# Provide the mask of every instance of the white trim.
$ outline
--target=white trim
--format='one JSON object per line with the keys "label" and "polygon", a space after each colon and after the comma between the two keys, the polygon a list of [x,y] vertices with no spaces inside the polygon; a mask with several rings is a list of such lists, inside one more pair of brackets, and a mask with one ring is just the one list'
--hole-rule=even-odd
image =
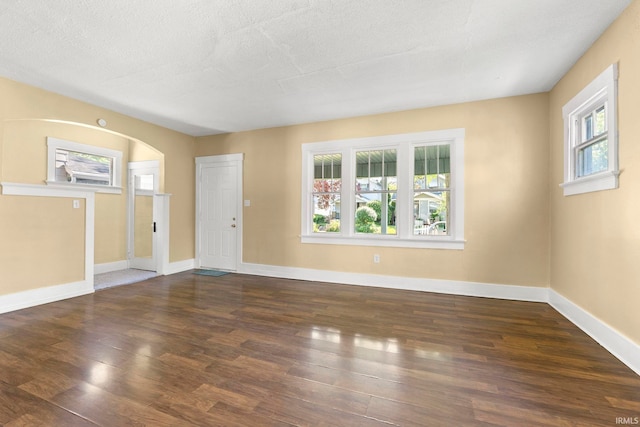
{"label": "white trim", "polygon": [[[132,161],[128,163],[128,168],[131,169],[132,167],[136,169],[152,169],[156,168],[159,169],[160,167],[160,161],[158,160],[147,160],[145,161]],[[155,187],[155,182],[154,185]]]}
{"label": "white trim", "polygon": [[[617,115],[618,63],[612,64],[585,87],[562,108],[564,124],[564,182],[559,185],[563,190],[564,196],[568,196],[597,191],[616,189],[619,185],[619,175],[618,152],[619,138],[617,126]],[[579,133],[574,122],[579,119],[591,108],[600,103],[606,103],[607,107],[608,163],[608,171],[588,176],[576,177],[576,162],[575,155],[576,139]]]}
{"label": "white trim", "polygon": [[[168,237],[163,234],[165,230],[163,226],[169,226],[164,222],[169,221],[163,215],[167,212],[163,206],[158,206],[158,203],[168,203],[168,198],[166,201],[157,197],[159,190],[160,162],[157,159],[156,160],[143,161],[129,162],[127,166],[128,195],[127,200],[127,258],[132,268],[138,268],[156,272],[162,274],[159,270],[168,264],[168,261],[164,264],[161,257],[165,249],[161,245],[168,243]],[[135,244],[134,240],[135,224],[134,212],[135,208],[135,197],[139,195],[149,196],[153,197],[152,206],[152,221],[156,223],[156,230],[152,235],[152,257],[148,259],[135,258]],[[153,190],[135,190],[135,176],[139,174],[153,175]],[[157,230],[158,226],[162,227],[160,231]]]}
{"label": "white trim", "polygon": [[95,189],[75,188],[58,188],[35,184],[1,182],[0,186],[2,186],[2,194],[9,195],[34,196],[51,197],[82,198],[87,198],[88,194],[92,194],[95,193]]}
{"label": "white trim", "polygon": [[237,228],[236,239],[236,267],[235,271],[242,262],[243,244],[243,212],[244,208],[243,195],[243,173],[244,153],[233,153],[235,154],[195,157],[196,169],[196,220],[195,241],[196,245],[195,250],[195,267],[201,267],[201,238],[201,223],[200,219],[201,213],[201,201],[200,194],[202,186],[202,168],[208,166],[219,164],[225,164],[234,163],[237,168],[236,177],[236,194],[237,198],[236,203],[237,216],[236,223]]}
{"label": "white trim", "polygon": [[46,183],[48,187],[65,191],[88,191],[104,193],[115,194],[122,194],[122,188],[113,186],[103,186],[87,184],[77,183],[67,183],[56,181],[51,181],[47,180]]}
{"label": "white trim", "polygon": [[96,264],[94,267],[94,274],[100,274],[118,271],[125,270],[129,268],[129,262],[126,260],[122,260],[120,261],[106,263]]}
{"label": "white trim", "polygon": [[168,275],[179,273],[186,271],[191,270],[195,268],[195,259],[188,259],[186,260],[178,261],[169,263],[167,269],[163,274]]}
{"label": "white trim", "polygon": [[578,179],[560,184],[563,189],[564,196],[568,196],[591,192],[600,191],[618,188],[619,171],[606,171],[597,174],[591,175]]}
{"label": "white trim", "polygon": [[170,200],[171,194],[166,193],[162,194],[155,194],[153,203],[154,217],[157,227],[155,235],[154,249],[154,257],[156,260],[156,272],[161,275],[166,275],[170,268],[170,264],[169,260],[170,254]]}
{"label": "white trim", "polygon": [[[237,273],[301,280],[401,289],[469,296],[547,303],[601,345],[615,357],[640,376],[640,346],[552,289],[537,287],[490,284],[482,283],[428,279],[339,272],[291,267],[285,267],[246,263],[240,263]],[[3,313],[93,293],[93,282],[82,281],[73,283],[36,289],[0,296],[0,313]],[[174,274],[190,270],[195,268],[195,259],[190,259],[170,263],[165,274]]]}
{"label": "white trim", "polygon": [[84,280],[93,287],[94,279],[94,253],[95,231],[95,192],[91,191],[69,190],[63,190],[51,188],[41,185],[1,182],[2,194],[9,195],[28,196],[47,197],[80,198],[85,199],[85,273]]}
{"label": "white trim", "polygon": [[469,296],[539,302],[547,302],[548,288],[544,287],[519,286],[460,281],[380,275],[330,271],[292,267],[287,267],[248,263],[241,263],[237,273],[301,280],[365,286],[380,287],[394,289],[409,290]]}
{"label": "white trim", "polygon": [[[120,151],[61,139],[53,137],[47,137],[47,177],[46,184],[62,188],[66,186],[84,188],[82,189],[92,188],[95,192],[121,194],[122,190],[122,176],[123,168],[122,163],[123,153]],[[74,184],[64,183],[56,180],[55,164],[56,162],[56,149],[61,149],[78,152],[113,158],[112,170],[111,173],[113,182],[109,185]]]}
{"label": "white trim", "polygon": [[237,273],[300,280],[387,288],[479,297],[547,303],[562,315],[601,345],[614,356],[640,376],[640,346],[605,323],[553,290],[546,287],[519,286],[433,279],[353,273],[246,263],[241,263]]}
{"label": "white trim", "polygon": [[640,346],[604,322],[552,289],[550,289],[549,296],[549,304],[561,314],[573,323],[636,373],[640,376]]}
{"label": "white trim", "polygon": [[241,162],[244,160],[244,154],[240,153],[236,153],[232,154],[207,156],[196,157],[195,159],[196,165],[204,164],[223,163],[232,161]]}
{"label": "white trim", "polygon": [[[302,144],[301,207],[301,228],[300,243],[421,248],[463,250],[465,245],[464,232],[464,148],[465,128],[460,128],[373,137],[316,142]],[[397,164],[407,164],[404,168],[398,168],[397,177],[399,183],[411,182],[414,166],[411,160],[414,147],[440,143],[450,145],[451,177],[450,189],[452,197],[449,209],[450,220],[448,236],[417,236],[413,234],[413,186],[399,185],[397,193],[396,212],[399,216],[397,235],[365,235],[355,232],[352,221],[354,201],[355,175],[353,160],[358,149],[397,149]],[[312,220],[313,208],[311,199],[313,180],[313,157],[317,155],[338,153],[342,155],[341,231],[333,233],[314,233]]]}
{"label": "white trim", "polygon": [[403,239],[396,236],[388,236],[366,235],[354,237],[335,237],[330,235],[330,233],[318,233],[310,235],[300,235],[301,243],[339,245],[375,246],[380,247],[428,248],[437,249],[463,250],[466,240],[440,240],[436,238],[425,241],[414,239]]}
{"label": "white trim", "polygon": [[93,281],[89,282],[85,280],[77,282],[29,290],[0,296],[0,313],[5,313],[57,301],[93,293],[94,292]]}

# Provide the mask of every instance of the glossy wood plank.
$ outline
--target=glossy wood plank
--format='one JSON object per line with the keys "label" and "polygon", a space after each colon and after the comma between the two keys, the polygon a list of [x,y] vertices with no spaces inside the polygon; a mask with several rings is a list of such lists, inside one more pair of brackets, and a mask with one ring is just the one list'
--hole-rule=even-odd
{"label": "glossy wood plank", "polygon": [[613,426],[618,417],[640,417],[640,378],[546,304],[509,301],[268,278],[233,274],[219,277],[200,276],[188,272],[101,291],[94,294],[0,315],[0,424],[6,426],[119,426],[123,425],[172,426],[515,426]]}

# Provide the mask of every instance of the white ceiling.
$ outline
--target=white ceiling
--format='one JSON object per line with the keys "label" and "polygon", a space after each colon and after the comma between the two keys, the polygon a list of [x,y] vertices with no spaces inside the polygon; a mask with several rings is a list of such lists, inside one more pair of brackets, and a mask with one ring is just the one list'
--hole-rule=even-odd
{"label": "white ceiling", "polygon": [[196,136],[277,126],[548,91],[632,0],[107,0],[0,0],[0,75]]}

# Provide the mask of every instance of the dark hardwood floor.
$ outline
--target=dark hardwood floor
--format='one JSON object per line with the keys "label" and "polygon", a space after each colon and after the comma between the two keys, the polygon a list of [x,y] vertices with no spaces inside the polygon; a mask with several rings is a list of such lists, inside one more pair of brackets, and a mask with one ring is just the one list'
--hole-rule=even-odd
{"label": "dark hardwood floor", "polygon": [[640,417],[640,378],[547,304],[519,302],[235,275],[212,277],[184,273],[101,291],[90,295],[0,315],[0,423],[4,426],[218,426],[393,426],[616,426],[622,418]]}

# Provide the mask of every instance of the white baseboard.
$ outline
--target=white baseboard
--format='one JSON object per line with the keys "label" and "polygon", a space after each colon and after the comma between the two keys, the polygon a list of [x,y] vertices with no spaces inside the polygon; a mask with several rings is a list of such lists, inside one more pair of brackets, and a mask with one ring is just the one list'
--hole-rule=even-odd
{"label": "white baseboard", "polygon": [[195,259],[190,259],[174,262],[169,263],[168,268],[165,274],[166,275],[174,274],[190,270],[195,268]]}
{"label": "white baseboard", "polygon": [[[242,263],[238,269],[237,273],[292,279],[389,288],[481,297],[549,303],[552,307],[586,333],[622,362],[640,376],[640,346],[611,327],[552,289],[535,287],[504,285],[470,282],[362,274],[256,264]],[[0,296],[0,314],[34,306],[87,294],[95,292],[91,280],[36,289]],[[190,270],[195,268],[195,259],[169,263],[168,275]],[[109,263],[102,266],[116,267],[120,263]],[[116,271],[124,268],[117,268],[109,271]]]}
{"label": "white baseboard", "polygon": [[549,296],[549,304],[561,314],[577,326],[622,362],[639,375],[640,375],[640,346],[619,332],[563,296],[555,291],[550,289]]}
{"label": "white baseboard", "polygon": [[129,263],[126,259],[121,261],[119,261],[108,263],[96,264],[94,267],[94,274],[99,274],[112,272],[117,271],[124,270],[129,268]]}
{"label": "white baseboard", "polygon": [[0,313],[5,313],[30,307],[57,301],[93,293],[94,290],[92,281],[81,281],[72,283],[53,286],[41,288],[0,296]]}
{"label": "white baseboard", "polygon": [[[98,274],[111,272],[123,270],[130,268],[128,260],[114,262],[99,264],[95,265],[94,270],[94,274]],[[167,271],[165,275],[173,274],[189,270],[195,268],[195,260],[193,259],[186,260],[169,263]]]}
{"label": "white baseboard", "polygon": [[582,330],[633,371],[640,375],[640,346],[586,311],[553,290],[548,288],[507,285],[441,280],[340,272],[268,265],[242,263],[237,273],[292,279],[389,288],[451,294],[458,295],[547,303]]}
{"label": "white baseboard", "polygon": [[513,300],[544,302],[548,302],[548,287],[537,287],[504,285],[423,278],[414,278],[330,271],[322,270],[244,263],[239,266],[238,272],[247,274],[274,277],[345,284],[430,292]]}

